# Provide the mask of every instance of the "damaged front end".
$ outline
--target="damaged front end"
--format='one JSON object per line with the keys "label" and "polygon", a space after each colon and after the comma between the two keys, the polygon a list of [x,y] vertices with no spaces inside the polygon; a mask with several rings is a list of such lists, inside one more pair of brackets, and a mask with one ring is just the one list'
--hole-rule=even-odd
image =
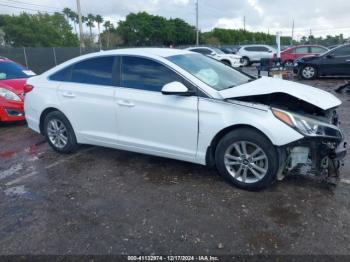
{"label": "damaged front end", "polygon": [[275,117],[302,134],[304,138],[278,148],[279,152],[280,169],[277,176],[279,180],[283,179],[287,174],[310,174],[325,178],[331,182],[339,176],[339,169],[346,154],[346,143],[339,127],[340,123],[336,108],[322,109],[312,104],[296,98],[290,95],[281,93],[262,95],[235,98],[242,101],[263,104],[270,106],[271,110]]}

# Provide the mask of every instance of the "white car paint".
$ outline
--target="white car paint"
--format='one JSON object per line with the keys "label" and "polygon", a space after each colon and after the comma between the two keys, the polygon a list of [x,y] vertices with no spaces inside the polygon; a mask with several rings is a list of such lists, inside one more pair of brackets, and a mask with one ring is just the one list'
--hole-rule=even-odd
{"label": "white car paint", "polygon": [[236,68],[242,66],[241,61],[242,56],[234,54],[226,54],[219,50],[208,47],[191,47],[186,49],[187,50],[204,54],[213,58],[219,61],[225,61],[225,60],[230,62],[231,66]]}
{"label": "white car paint", "polygon": [[263,77],[259,79],[230,89],[224,90],[219,92],[223,98],[229,98],[250,96],[277,93],[283,93],[291,95],[297,98],[314,105],[324,110],[325,110],[339,106],[342,103],[339,99],[327,92],[313,87],[302,84],[275,78]]}
{"label": "white car paint", "polygon": [[[184,55],[193,53],[185,50],[151,48],[121,49],[85,55],[66,62],[40,75],[28,79],[28,84],[33,85],[35,89],[26,95],[25,102],[25,113],[28,125],[33,130],[40,132],[40,117],[47,108],[54,108],[63,112],[72,124],[78,143],[109,147],[176,159],[202,164],[206,164],[206,152],[216,134],[228,127],[236,125],[248,125],[259,130],[267,136],[274,145],[280,146],[302,139],[303,135],[274,117],[268,106],[247,103],[223,99],[230,96],[230,91],[238,88],[243,95],[242,87],[238,86],[226,91],[217,91],[203,82],[192,74],[171,62],[166,57],[180,54]],[[124,55],[140,56],[157,61],[167,66],[199,88],[208,97],[165,95],[158,92],[111,86],[99,86],[75,83],[61,82],[49,80],[49,76],[67,66],[85,59],[101,56],[117,56]],[[293,84],[298,94],[307,93],[311,87],[285,81],[280,81],[281,89],[285,85],[289,93],[293,95]],[[255,91],[259,84],[261,90],[272,88],[276,85],[276,80],[270,78],[256,81]],[[325,100],[334,101],[333,95],[312,90],[314,96],[320,95]],[[247,90],[253,89],[246,84]]]}
{"label": "white car paint", "polygon": [[[241,57],[245,57],[249,58],[250,62],[261,62],[259,61],[263,58],[273,58],[277,51],[273,48],[271,46],[265,45],[244,45],[238,50],[237,54],[241,56]],[[263,49],[258,51],[251,50],[249,49]]]}

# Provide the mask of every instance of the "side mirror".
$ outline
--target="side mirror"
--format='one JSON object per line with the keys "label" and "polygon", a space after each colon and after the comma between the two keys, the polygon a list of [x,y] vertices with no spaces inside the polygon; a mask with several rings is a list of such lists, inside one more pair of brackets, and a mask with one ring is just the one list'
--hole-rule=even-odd
{"label": "side mirror", "polygon": [[163,95],[173,95],[188,96],[192,95],[194,92],[189,90],[186,86],[179,82],[175,81],[164,85],[161,91]]}

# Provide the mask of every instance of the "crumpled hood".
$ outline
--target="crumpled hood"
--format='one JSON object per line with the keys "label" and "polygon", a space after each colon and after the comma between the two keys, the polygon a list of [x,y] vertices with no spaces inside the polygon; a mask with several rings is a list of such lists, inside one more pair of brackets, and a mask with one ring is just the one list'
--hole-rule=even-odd
{"label": "crumpled hood", "polygon": [[325,91],[306,85],[290,81],[280,79],[276,78],[267,77],[263,77],[257,80],[228,89],[220,91],[219,92],[222,97],[226,99],[231,98],[243,97],[259,95],[263,95],[277,93],[283,93],[288,94],[322,109],[325,110],[339,106],[341,103],[341,101],[333,95]]}

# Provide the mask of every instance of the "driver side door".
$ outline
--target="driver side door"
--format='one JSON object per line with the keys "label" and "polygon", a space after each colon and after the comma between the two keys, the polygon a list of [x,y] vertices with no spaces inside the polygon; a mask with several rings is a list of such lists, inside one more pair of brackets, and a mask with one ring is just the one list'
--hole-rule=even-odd
{"label": "driver side door", "polygon": [[196,157],[197,146],[198,124],[198,100],[197,96],[162,95],[161,89],[164,85],[174,81],[180,81],[189,88],[194,88],[173,70],[157,61],[148,58],[136,56],[123,56],[121,60],[120,69],[120,83],[115,91],[117,130],[119,143],[127,150],[184,160],[192,160]]}

